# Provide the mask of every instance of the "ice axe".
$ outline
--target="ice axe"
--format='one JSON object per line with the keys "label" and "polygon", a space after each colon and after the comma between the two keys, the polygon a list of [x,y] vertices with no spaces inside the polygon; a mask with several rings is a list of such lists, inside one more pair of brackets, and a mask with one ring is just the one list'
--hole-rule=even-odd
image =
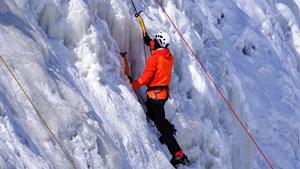
{"label": "ice axe", "polygon": [[134,2],[132,1],[134,0],[131,0],[133,7],[135,11],[135,17],[137,17],[137,19],[138,19],[143,32],[143,35],[146,36],[146,32],[147,33],[145,25],[140,15],[142,12],[142,10],[138,11],[136,7]]}

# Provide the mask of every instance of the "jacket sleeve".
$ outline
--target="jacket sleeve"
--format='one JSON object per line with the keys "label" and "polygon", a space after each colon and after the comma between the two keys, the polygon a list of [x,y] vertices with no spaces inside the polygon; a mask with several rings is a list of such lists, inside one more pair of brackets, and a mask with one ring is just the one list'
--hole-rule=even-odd
{"label": "jacket sleeve", "polygon": [[157,69],[157,59],[158,58],[151,56],[148,60],[146,64],[146,67],[143,73],[137,80],[132,83],[132,87],[134,88],[138,88],[146,84],[151,80],[155,73]]}

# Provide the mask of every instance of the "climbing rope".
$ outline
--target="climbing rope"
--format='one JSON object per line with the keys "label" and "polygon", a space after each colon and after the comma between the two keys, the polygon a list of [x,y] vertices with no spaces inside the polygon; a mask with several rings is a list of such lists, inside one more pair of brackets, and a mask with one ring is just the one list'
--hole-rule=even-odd
{"label": "climbing rope", "polygon": [[169,15],[164,8],[160,3],[159,0],[156,0],[157,3],[160,7],[167,18],[173,26],[180,37],[183,41],[198,64],[204,72],[207,77],[212,83],[217,92],[221,97],[230,111],[236,119],[247,135],[256,147],[260,153],[271,169],[274,169],[273,165],[272,165],[270,160],[267,157],[258,144],[243,122],[240,119],[236,112],[233,108],[228,100],[218,86],[215,81],[207,70],[202,62],[197,56],[186,40],[183,36],[183,35]]}
{"label": "climbing rope", "polygon": [[18,80],[9,66],[5,61],[1,55],[0,54],[0,59],[4,64],[11,75],[22,91],[32,106],[34,110],[43,124],[46,128],[50,134],[51,136],[56,142],[59,146],[62,151],[73,167],[74,169],[78,169],[77,168],[75,164],[75,161],[73,160],[71,156],[69,156],[65,148],[62,143],[58,140],[54,133],[50,128],[46,121],[42,116],[27,93]]}

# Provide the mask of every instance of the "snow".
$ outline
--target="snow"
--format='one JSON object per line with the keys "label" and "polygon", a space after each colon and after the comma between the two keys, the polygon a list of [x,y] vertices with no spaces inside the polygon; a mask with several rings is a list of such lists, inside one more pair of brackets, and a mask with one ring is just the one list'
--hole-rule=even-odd
{"label": "snow", "polygon": [[[172,167],[169,163],[170,156],[165,146],[161,145],[157,139],[156,132],[146,121],[143,108],[123,72],[123,64],[119,51],[128,51],[132,75],[136,79],[142,72],[145,65],[142,35],[139,23],[133,15],[133,9],[130,0],[3,0],[0,3],[0,54],[8,64],[51,129],[80,169],[90,168],[105,169],[167,169]],[[272,163],[275,168],[294,169],[300,168],[300,124],[299,94],[300,90],[300,0],[227,0],[204,1],[200,0],[162,0],[161,2],[199,58],[208,70],[222,91]],[[172,26],[154,0],[144,1],[135,1],[138,9],[143,10],[142,17],[151,37],[160,30],[167,31],[173,39],[170,47],[175,59],[171,85],[171,97],[165,106],[167,116],[176,127],[178,131],[176,138],[186,153],[194,163],[190,166],[182,168],[199,169],[258,169],[269,168],[267,164],[231,114]],[[9,169],[64,169],[73,167],[47,130],[17,84],[9,73],[4,64],[0,61],[0,168]],[[136,92],[144,99],[145,87]]]}

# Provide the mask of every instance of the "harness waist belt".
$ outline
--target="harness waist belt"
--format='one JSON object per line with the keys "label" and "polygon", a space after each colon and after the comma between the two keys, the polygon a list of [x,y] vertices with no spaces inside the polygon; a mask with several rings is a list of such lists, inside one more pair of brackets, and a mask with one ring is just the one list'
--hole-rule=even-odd
{"label": "harness waist belt", "polygon": [[153,90],[165,90],[163,89],[169,90],[169,86],[152,86],[154,87],[149,87],[147,90],[147,92]]}

